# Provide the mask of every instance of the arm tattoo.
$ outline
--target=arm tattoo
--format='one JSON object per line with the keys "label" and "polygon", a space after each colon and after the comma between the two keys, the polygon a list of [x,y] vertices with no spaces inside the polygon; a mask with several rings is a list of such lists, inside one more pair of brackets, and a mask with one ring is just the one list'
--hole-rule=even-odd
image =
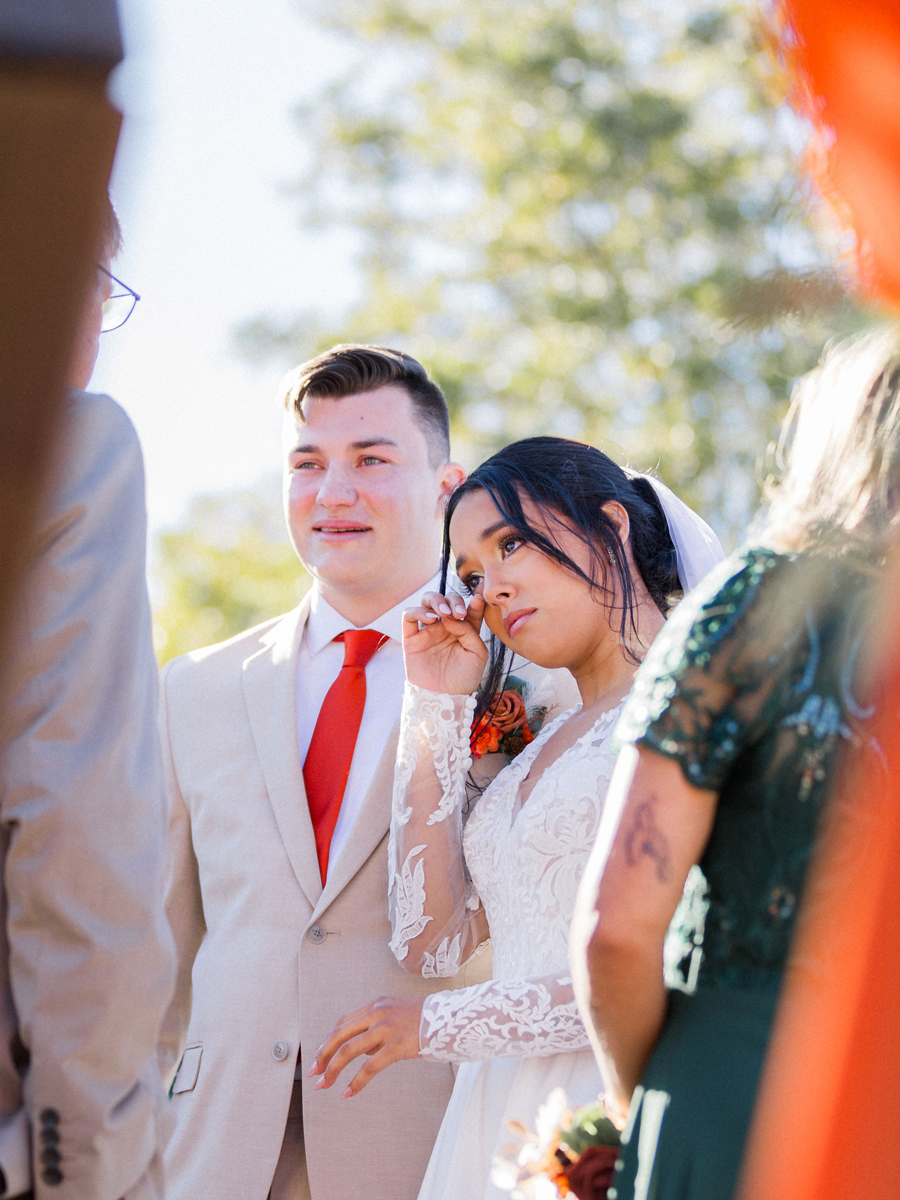
{"label": "arm tattoo", "polygon": [[658,797],[651,795],[648,799],[639,805],[634,812],[624,843],[626,858],[630,866],[636,866],[643,855],[649,858],[655,863],[657,879],[662,883],[667,883],[671,877],[668,841],[656,825],[654,819],[654,805]]}

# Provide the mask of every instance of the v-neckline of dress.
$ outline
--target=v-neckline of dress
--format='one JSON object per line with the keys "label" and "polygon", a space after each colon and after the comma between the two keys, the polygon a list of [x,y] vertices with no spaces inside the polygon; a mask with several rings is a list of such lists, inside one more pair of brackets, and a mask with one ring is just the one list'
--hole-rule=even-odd
{"label": "v-neckline of dress", "polygon": [[[513,807],[510,816],[510,831],[513,830],[520,815],[539,787],[547,771],[555,767],[562,762],[588,738],[594,734],[599,724],[623,708],[625,697],[618,704],[600,714],[591,726],[546,767],[525,798],[521,799],[521,787],[528,777],[541,748],[560,727],[574,714],[581,711],[583,706],[578,704],[556,717],[510,765],[510,769],[518,768]],[[522,759],[531,750],[530,758],[523,764]],[[523,765],[527,767],[523,775],[520,771]]]}

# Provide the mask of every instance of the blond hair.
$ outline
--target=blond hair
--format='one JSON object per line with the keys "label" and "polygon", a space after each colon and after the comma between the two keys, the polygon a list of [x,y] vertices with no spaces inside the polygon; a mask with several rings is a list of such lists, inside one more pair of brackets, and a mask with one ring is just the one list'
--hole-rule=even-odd
{"label": "blond hair", "polygon": [[762,541],[790,550],[816,550],[832,554],[854,554],[869,559],[883,555],[898,512],[900,473],[900,333],[893,327],[851,338],[827,348],[819,365],[796,383],[777,449],[776,461],[784,474],[778,484],[769,484],[770,503],[762,524]]}

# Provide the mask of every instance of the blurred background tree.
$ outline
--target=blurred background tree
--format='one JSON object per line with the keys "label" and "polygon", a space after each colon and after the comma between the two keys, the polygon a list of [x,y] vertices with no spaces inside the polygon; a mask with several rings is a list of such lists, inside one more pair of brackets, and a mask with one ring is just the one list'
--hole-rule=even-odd
{"label": "blurred background tree", "polygon": [[[675,0],[329,0],[319,18],[346,39],[347,72],[297,114],[308,163],[294,195],[305,228],[338,226],[355,233],[360,285],[341,319],[326,325],[312,312],[281,325],[258,318],[239,331],[239,346],[247,355],[279,356],[290,366],[338,341],[375,341],[408,349],[429,366],[449,396],[456,454],[468,467],[512,438],[545,431],[589,440],[636,467],[653,469],[703,513],[734,546],[759,498],[760,462],[781,418],[792,381],[814,363],[827,339],[865,320],[830,267],[840,246],[799,179],[806,131],[782,103],[756,3]],[[157,548],[157,638],[162,658],[223,638],[292,606],[304,586],[275,501],[245,495],[201,501],[183,530],[164,535]]]}
{"label": "blurred background tree", "polygon": [[161,534],[156,543],[152,568],[154,611],[154,640],[160,665],[179,654],[226,639],[265,620],[293,608],[311,583],[288,540],[275,486],[265,481],[258,490],[198,498],[192,505],[184,528]]}
{"label": "blurred background tree", "polygon": [[341,321],[325,327],[308,313],[284,327],[259,318],[239,334],[244,352],[297,361],[337,341],[376,341],[408,349],[429,366],[449,396],[454,418],[455,451],[469,466],[509,439],[545,431],[590,440],[640,468],[654,468],[735,543],[758,499],[758,464],[783,412],[791,381],[813,364],[827,338],[861,323],[813,229],[797,169],[805,131],[774,95],[773,63],[763,48],[756,5],[677,0],[329,0],[320,18],[348,37],[347,75],[297,114],[310,150],[307,172],[296,190],[304,226],[350,225],[359,235],[362,296]]}

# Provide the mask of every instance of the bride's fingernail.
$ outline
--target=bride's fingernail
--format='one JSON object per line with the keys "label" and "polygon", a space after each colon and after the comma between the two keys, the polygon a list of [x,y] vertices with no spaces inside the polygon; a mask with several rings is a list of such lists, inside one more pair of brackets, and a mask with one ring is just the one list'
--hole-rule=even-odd
{"label": "bride's fingernail", "polygon": [[443,602],[439,607],[439,611],[445,615],[452,615],[452,611],[449,605]]}
{"label": "bride's fingernail", "polygon": [[352,1089],[348,1086],[342,1094],[341,1097],[343,1099],[348,1098],[352,1096]]}
{"label": "bride's fingernail", "polygon": [[318,1080],[314,1086],[314,1090],[319,1090],[325,1087],[326,1082],[324,1076]]}
{"label": "bride's fingernail", "polygon": [[313,1063],[308,1072],[308,1077],[312,1077],[320,1073],[318,1070],[318,1066],[317,1061]]}

